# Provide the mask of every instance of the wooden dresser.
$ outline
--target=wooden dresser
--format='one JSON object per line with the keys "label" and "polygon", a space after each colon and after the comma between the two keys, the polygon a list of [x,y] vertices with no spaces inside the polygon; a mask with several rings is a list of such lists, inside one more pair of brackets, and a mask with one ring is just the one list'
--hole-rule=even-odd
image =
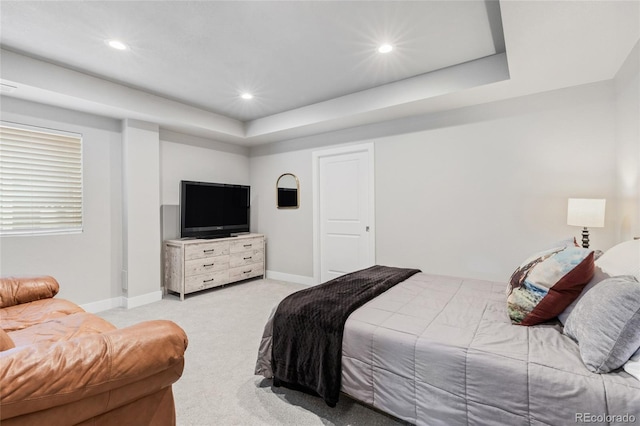
{"label": "wooden dresser", "polygon": [[186,294],[251,278],[265,275],[265,237],[261,234],[247,234],[234,237],[214,239],[202,239],[168,240],[164,242],[164,282],[165,290],[179,293],[182,301]]}

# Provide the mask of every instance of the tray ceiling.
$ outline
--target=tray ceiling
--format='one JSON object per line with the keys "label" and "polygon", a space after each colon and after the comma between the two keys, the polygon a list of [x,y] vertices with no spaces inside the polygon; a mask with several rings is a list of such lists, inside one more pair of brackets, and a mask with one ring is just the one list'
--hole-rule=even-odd
{"label": "tray ceiling", "polygon": [[[306,1],[292,2],[144,1],[38,2],[2,0],[0,36],[3,50],[2,82],[19,88],[9,95],[121,118],[128,117],[152,120],[167,128],[243,144],[263,143],[372,122],[382,116],[387,119],[480,102],[554,88],[597,80],[618,67],[638,37],[638,2],[614,2],[380,1]],[[105,44],[108,39],[122,40],[130,49],[117,52]],[[496,95],[474,95],[476,86],[497,87]],[[389,42],[395,49],[382,55],[376,47]],[[255,95],[251,100],[240,99],[245,91]],[[500,81],[517,86],[500,90]],[[553,59],[566,62],[562,68],[553,65]],[[470,93],[469,100],[459,99],[460,93]]]}

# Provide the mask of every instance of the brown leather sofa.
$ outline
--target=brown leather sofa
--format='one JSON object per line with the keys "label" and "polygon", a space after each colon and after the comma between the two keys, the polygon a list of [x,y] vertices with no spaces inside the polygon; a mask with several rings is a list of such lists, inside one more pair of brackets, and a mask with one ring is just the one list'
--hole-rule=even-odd
{"label": "brown leather sofa", "polygon": [[187,338],[183,330],[171,321],[148,321],[126,328],[118,329],[98,316],[88,313],[70,301],[54,298],[60,287],[53,277],[30,278],[0,278],[0,422],[1,426],[20,425],[174,425],[176,421],[172,385],[182,375]]}

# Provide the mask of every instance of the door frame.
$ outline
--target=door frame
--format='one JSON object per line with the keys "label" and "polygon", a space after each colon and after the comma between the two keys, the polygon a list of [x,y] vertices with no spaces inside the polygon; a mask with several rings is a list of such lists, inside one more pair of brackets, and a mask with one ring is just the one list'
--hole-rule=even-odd
{"label": "door frame", "polygon": [[370,228],[369,249],[373,259],[373,264],[375,264],[376,254],[375,246],[376,238],[375,213],[375,197],[374,142],[361,144],[344,146],[338,148],[324,149],[312,152],[313,199],[313,279],[316,284],[320,284],[320,276],[321,256],[320,243],[321,239],[320,232],[320,160],[327,157],[338,156],[362,152],[368,152],[368,158],[369,206],[368,204]]}

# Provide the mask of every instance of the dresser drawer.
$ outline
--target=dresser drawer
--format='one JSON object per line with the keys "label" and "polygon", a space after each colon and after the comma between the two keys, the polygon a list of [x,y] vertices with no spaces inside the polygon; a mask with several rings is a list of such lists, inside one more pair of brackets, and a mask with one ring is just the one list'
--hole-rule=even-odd
{"label": "dresser drawer", "polygon": [[185,266],[184,270],[185,276],[189,276],[203,274],[216,271],[228,269],[229,267],[229,255],[222,255],[220,256],[210,257],[185,261]]}
{"label": "dresser drawer", "polygon": [[264,271],[264,262],[248,265],[229,269],[229,277],[230,281],[236,281],[258,276],[263,275]]}
{"label": "dresser drawer", "polygon": [[211,242],[188,245],[185,248],[185,261],[190,260],[223,255],[229,255],[229,242]]}
{"label": "dresser drawer", "polygon": [[263,250],[263,238],[244,238],[237,241],[230,242],[230,253],[237,253],[245,251],[254,250],[256,249]]}
{"label": "dresser drawer", "polygon": [[264,261],[264,252],[261,250],[252,250],[239,253],[234,253],[229,256],[229,266],[232,268],[241,266],[248,265]]}
{"label": "dresser drawer", "polygon": [[191,276],[189,277],[185,277],[185,293],[188,293],[208,288],[226,284],[229,282],[229,269],[224,271],[218,271],[205,274]]}

